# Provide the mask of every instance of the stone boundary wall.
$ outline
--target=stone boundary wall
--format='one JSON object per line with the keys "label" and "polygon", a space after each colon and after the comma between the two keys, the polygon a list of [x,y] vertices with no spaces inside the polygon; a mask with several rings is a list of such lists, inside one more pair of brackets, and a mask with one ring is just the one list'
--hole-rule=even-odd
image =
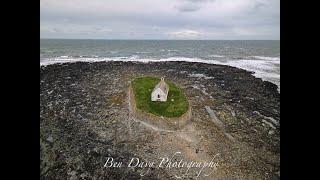
{"label": "stone boundary wall", "polygon": [[160,128],[168,130],[177,130],[182,128],[191,120],[192,116],[190,101],[189,104],[188,110],[184,114],[179,117],[167,118],[169,117],[160,117],[150,113],[144,112],[136,107],[136,104],[133,90],[131,86],[130,84],[128,92],[129,102],[129,107],[131,112],[133,116],[134,117],[140,120],[157,127]]}

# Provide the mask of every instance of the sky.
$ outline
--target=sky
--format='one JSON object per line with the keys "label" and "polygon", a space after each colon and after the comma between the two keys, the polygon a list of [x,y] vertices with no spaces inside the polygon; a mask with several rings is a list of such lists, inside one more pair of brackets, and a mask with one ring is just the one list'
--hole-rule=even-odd
{"label": "sky", "polygon": [[187,39],[212,40],[280,40],[280,0],[40,0],[40,38],[84,39],[178,39],[189,40]]}

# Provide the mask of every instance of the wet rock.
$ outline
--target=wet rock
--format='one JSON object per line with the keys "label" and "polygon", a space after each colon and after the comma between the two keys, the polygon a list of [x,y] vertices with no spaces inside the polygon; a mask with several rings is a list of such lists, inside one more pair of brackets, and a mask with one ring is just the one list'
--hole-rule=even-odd
{"label": "wet rock", "polygon": [[[56,64],[40,68],[40,132],[46,143],[41,138],[40,173],[41,179],[166,179],[174,179],[174,170],[153,169],[147,177],[140,177],[139,168],[133,170],[125,168],[102,168],[108,155],[119,161],[126,161],[132,157],[153,160],[176,151],[184,151],[184,159],[199,159],[203,157],[210,159],[217,153],[221,154],[220,162],[223,168],[214,179],[280,179],[280,95],[273,83],[265,82],[252,76],[250,72],[227,66],[185,62],[157,62],[153,63],[123,62],[104,62],[90,63],[78,62],[62,65]],[[173,81],[183,89],[192,105],[192,123],[182,132],[167,132],[151,128],[130,118],[126,93],[129,83],[134,78],[139,76],[164,76]],[[225,140],[235,139],[231,143]],[[195,179],[194,175],[186,178]]]}
{"label": "wet rock", "polygon": [[53,143],[53,141],[54,141],[52,136],[50,135],[46,140],[51,143]]}

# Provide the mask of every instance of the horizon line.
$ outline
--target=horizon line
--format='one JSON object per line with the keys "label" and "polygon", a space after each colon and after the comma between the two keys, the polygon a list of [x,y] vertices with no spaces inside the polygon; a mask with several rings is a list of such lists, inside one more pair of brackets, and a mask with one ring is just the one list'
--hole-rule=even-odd
{"label": "horizon line", "polygon": [[99,38],[40,38],[40,40],[167,40],[165,41],[170,40],[168,41],[172,40],[179,41],[179,40],[184,41],[192,41],[196,40],[203,41],[212,41],[216,40],[225,41],[258,41],[280,41],[280,39],[111,39],[105,38],[107,39]]}

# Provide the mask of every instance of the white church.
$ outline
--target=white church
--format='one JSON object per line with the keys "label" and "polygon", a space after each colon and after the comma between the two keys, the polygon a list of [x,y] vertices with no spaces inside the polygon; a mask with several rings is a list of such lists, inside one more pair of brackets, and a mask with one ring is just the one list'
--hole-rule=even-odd
{"label": "white church", "polygon": [[151,101],[159,101],[163,102],[167,101],[168,91],[169,93],[169,87],[166,82],[165,82],[163,77],[162,77],[160,82],[156,85],[151,94]]}

